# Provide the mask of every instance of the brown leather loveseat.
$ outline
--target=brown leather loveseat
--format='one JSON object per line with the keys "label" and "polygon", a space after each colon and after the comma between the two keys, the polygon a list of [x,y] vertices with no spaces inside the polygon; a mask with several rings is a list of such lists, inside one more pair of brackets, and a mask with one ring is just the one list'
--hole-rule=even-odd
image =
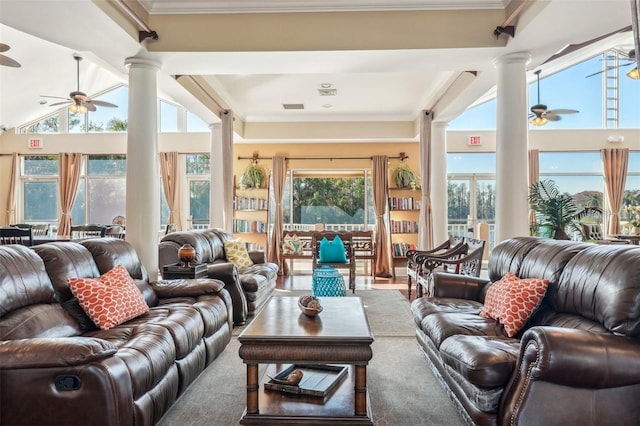
{"label": "brown leather loveseat", "polygon": [[[232,321],[231,299],[222,282],[210,279],[149,282],[147,273],[132,246],[123,240],[109,238],[89,240],[82,243],[64,242],[45,244],[32,248],[16,245],[0,247],[0,425],[150,425],[156,423],[199,374],[223,351],[231,339]],[[84,313],[69,289],[68,278],[97,278],[117,265],[123,265],[143,295],[150,311],[110,329],[98,329]]]}
{"label": "brown leather loveseat", "polygon": [[178,250],[183,244],[189,244],[195,248],[196,255],[192,265],[207,264],[207,277],[220,280],[225,283],[225,287],[229,292],[233,301],[234,325],[242,325],[270,299],[275,291],[278,268],[276,264],[267,262],[265,252],[261,251],[249,251],[248,254],[253,262],[251,266],[239,267],[227,260],[223,242],[233,240],[233,235],[228,233],[221,229],[215,229],[187,231],[170,233],[164,236],[159,245],[159,270],[163,271],[163,266],[179,263]]}
{"label": "brown leather loveseat", "polygon": [[[597,425],[640,426],[640,248],[631,246],[599,245],[520,236],[503,242],[492,251],[489,260],[489,280],[439,273],[434,275],[434,297],[419,298],[412,303],[417,339],[430,367],[446,386],[450,395],[470,424],[485,425]],[[489,288],[509,272],[521,278],[542,278],[548,280],[548,287],[539,307],[520,330],[510,338],[502,324],[494,319],[480,316]]]}

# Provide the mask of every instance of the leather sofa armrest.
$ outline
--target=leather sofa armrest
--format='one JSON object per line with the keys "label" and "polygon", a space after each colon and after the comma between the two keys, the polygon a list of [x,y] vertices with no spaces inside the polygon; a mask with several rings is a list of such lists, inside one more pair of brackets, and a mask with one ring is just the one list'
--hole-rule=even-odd
{"label": "leather sofa armrest", "polygon": [[443,297],[464,299],[477,301],[481,301],[483,289],[490,281],[486,279],[456,274],[442,272],[438,272],[433,273],[434,297]]}
{"label": "leather sofa armrest", "polygon": [[545,381],[561,385],[581,388],[600,389],[640,384],[640,342],[626,337],[592,332],[576,329],[556,327],[532,327],[523,334],[521,356],[519,361],[521,374],[525,372],[528,380]]}
{"label": "leather sofa armrest", "polygon": [[[599,419],[616,419],[617,424],[637,424],[637,410],[629,410],[630,405],[637,403],[640,380],[640,341],[626,337],[568,328],[537,326],[529,329],[522,336],[520,354],[511,378],[503,392],[500,404],[498,424],[517,424],[528,423],[526,419],[536,418],[536,424],[597,424]],[[547,411],[541,412],[539,407],[546,407]],[[549,407],[566,407],[566,409],[554,409]]]}
{"label": "leather sofa armrest", "polygon": [[197,279],[183,279],[161,280],[152,284],[153,288],[160,299],[179,297],[196,297],[209,294],[215,294],[220,292],[225,286],[224,282],[216,279],[202,278]]}
{"label": "leather sofa armrest", "polygon": [[248,251],[249,257],[250,257],[254,264],[261,264],[266,263],[266,252],[262,251]]}
{"label": "leather sofa armrest", "polygon": [[37,338],[0,341],[0,369],[21,369],[67,367],[86,364],[111,356],[116,353],[117,347],[111,343],[102,339],[86,337],[67,337],[63,338]]}
{"label": "leather sofa armrest", "polygon": [[248,306],[245,294],[240,281],[238,269],[235,264],[228,262],[224,263],[208,264],[208,278],[219,280],[223,282],[232,299],[233,309],[233,321],[236,326],[244,324],[248,316]]}

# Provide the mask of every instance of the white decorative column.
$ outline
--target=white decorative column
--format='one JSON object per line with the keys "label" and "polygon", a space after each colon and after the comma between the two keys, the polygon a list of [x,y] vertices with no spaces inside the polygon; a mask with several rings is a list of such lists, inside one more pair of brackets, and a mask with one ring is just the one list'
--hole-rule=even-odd
{"label": "white decorative column", "polygon": [[126,214],[126,238],[135,248],[152,281],[158,280],[158,239],[160,227],[160,179],[157,140],[158,125],[157,120],[157,72],[160,68],[160,64],[153,60],[137,57],[131,57],[124,60],[129,69],[129,89],[127,143]]}
{"label": "white decorative column", "polygon": [[448,122],[432,122],[431,135],[432,140],[431,149],[431,197],[433,209],[432,211],[434,244],[437,245],[448,239],[448,204],[447,181],[447,152],[446,129],[448,126]]}
{"label": "white decorative column", "polygon": [[496,63],[498,72],[497,91],[496,163],[496,188],[495,243],[517,236],[529,235],[528,182],[528,97],[526,77],[526,67],[531,59],[531,55],[525,52],[507,55],[499,59]]}
{"label": "white decorative column", "polygon": [[213,123],[209,125],[210,133],[210,223],[210,227],[215,228],[225,228],[224,215],[224,209],[221,202],[224,198],[223,162],[222,135],[222,127],[220,123]]}

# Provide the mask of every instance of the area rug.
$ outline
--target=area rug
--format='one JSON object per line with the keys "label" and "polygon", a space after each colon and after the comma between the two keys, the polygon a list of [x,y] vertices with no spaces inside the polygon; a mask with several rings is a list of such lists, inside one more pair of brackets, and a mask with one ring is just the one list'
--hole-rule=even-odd
{"label": "area rug", "polygon": [[[348,296],[362,299],[375,340],[372,346],[374,355],[368,367],[368,382],[374,426],[403,426],[426,425],[461,426],[465,424],[445,391],[429,369],[415,339],[413,322],[409,302],[396,290],[362,290]],[[204,425],[221,426],[238,425],[245,407],[245,397],[246,369],[238,355],[239,345],[236,329],[232,340],[225,350],[197,379],[158,423],[163,426],[189,426]],[[299,296],[310,292],[276,290],[276,296]]]}

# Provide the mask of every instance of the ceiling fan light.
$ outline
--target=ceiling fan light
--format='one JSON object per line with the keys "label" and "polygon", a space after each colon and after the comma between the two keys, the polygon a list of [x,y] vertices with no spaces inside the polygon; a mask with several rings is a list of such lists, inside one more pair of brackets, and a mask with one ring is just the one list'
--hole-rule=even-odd
{"label": "ceiling fan light", "polygon": [[73,104],[69,106],[69,111],[73,114],[74,114],[78,113],[79,109],[79,106],[77,104]]}
{"label": "ceiling fan light", "polygon": [[545,125],[548,121],[545,117],[537,116],[533,119],[532,119],[530,123],[535,126],[541,126]]}
{"label": "ceiling fan light", "polygon": [[638,68],[639,67],[635,67],[626,74],[629,78],[636,80],[639,80],[640,78],[640,72]]}

